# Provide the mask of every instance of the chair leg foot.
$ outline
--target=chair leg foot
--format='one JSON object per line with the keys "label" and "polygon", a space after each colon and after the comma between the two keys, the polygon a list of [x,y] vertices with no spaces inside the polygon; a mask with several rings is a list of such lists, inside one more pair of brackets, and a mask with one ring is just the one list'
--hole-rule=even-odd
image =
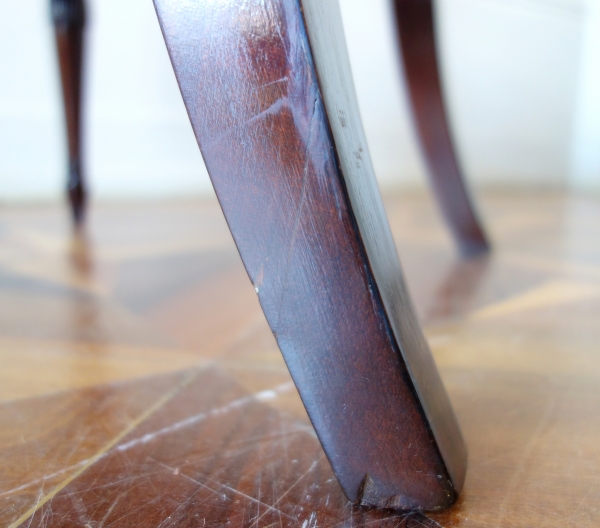
{"label": "chair leg foot", "polygon": [[433,5],[431,0],[394,0],[394,5],[404,72],[409,91],[411,105],[420,143],[436,198],[444,216],[463,255],[472,256],[488,252],[490,246],[481,223],[478,218],[457,158],[450,131],[442,92],[435,38]]}
{"label": "chair leg foot", "polygon": [[81,173],[80,162],[74,162],[70,164],[67,185],[67,190],[71,211],[72,218],[73,222],[76,227],[82,225],[85,217],[87,201],[87,197]]}

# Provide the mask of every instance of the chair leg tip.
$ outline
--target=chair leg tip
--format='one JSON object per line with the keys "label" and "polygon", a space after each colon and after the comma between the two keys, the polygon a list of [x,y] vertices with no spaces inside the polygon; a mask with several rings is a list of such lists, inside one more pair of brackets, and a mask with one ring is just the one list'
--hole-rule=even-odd
{"label": "chair leg tip", "polygon": [[87,198],[82,179],[78,170],[71,170],[69,176],[67,191],[70,204],[72,219],[75,226],[79,226],[83,223],[85,216]]}
{"label": "chair leg tip", "polygon": [[492,249],[489,243],[486,238],[482,237],[476,238],[463,239],[459,241],[459,250],[462,257],[467,258],[474,258],[486,255],[490,253]]}

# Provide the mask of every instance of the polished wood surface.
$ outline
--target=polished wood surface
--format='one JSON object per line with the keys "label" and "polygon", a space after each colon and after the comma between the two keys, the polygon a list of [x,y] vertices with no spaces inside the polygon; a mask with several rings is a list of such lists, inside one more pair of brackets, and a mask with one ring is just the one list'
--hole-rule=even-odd
{"label": "polished wood surface", "polygon": [[[154,1],[171,59],[198,143],[231,232],[263,310],[325,452],[348,499],[363,505],[406,510],[439,510],[452,505],[463,486],[468,455],[456,418],[427,344],[414,313],[369,158],[356,101],[348,102],[353,94],[335,97],[352,83],[350,69],[339,78],[333,73],[342,71],[345,50],[341,14],[336,1],[259,0],[223,3]],[[340,40],[320,41],[321,36],[336,34],[335,21]]]}
{"label": "polished wood surface", "polygon": [[67,193],[70,204],[73,220],[76,225],[80,224],[84,218],[86,199],[86,187],[83,174],[82,153],[82,72],[85,22],[86,17],[84,0],[51,0],[51,8],[54,27],[61,79],[68,149],[68,162]]}
{"label": "polished wood surface", "polygon": [[420,195],[387,197],[387,211],[415,304],[469,446],[469,472],[459,501],[446,512],[411,515],[353,507],[344,497],[311,426],[216,203],[128,204],[91,208],[85,237],[72,239],[69,220],[58,207],[0,209],[0,526],[99,527],[177,526],[404,527],[597,527],[600,523],[598,466],[600,459],[600,239],[600,199],[550,194],[489,194],[480,198],[497,248],[492,255],[478,260],[458,261],[428,197]]}
{"label": "polished wood surface", "polygon": [[466,181],[459,164],[448,121],[443,96],[437,55],[433,0],[394,0],[394,5],[404,72],[410,97],[411,107],[421,148],[425,159],[431,183],[439,205],[445,218],[462,253],[466,256],[480,254],[489,251],[490,246],[469,194]]}

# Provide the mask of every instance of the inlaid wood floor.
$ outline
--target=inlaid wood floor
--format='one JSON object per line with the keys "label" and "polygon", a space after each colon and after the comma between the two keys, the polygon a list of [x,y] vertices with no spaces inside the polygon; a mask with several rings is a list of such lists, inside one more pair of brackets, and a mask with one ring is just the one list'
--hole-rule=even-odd
{"label": "inlaid wood floor", "polygon": [[410,288],[469,446],[470,462],[464,494],[450,511],[428,515],[354,509],[343,496],[307,418],[218,209],[214,202],[102,205],[92,209],[86,234],[72,237],[65,211],[60,207],[0,208],[0,526],[105,528],[112,527],[419,527],[600,527],[600,199],[551,194],[504,194],[483,195],[479,204],[495,247],[491,258],[460,262],[430,200],[421,194],[387,198],[388,212]]}

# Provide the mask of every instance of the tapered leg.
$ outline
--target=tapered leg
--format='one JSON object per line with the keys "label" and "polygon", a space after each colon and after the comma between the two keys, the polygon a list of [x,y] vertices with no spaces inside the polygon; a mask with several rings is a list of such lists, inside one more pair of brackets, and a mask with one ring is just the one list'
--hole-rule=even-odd
{"label": "tapered leg", "polygon": [[81,223],[84,216],[86,201],[86,191],[83,173],[81,154],[81,95],[83,43],[85,20],[85,8],[83,0],[51,0],[52,15],[55,28],[56,40],[61,77],[68,142],[68,167],[67,190],[72,212],[73,219],[76,225]]}
{"label": "tapered leg", "polygon": [[462,253],[466,256],[485,252],[490,249],[486,236],[469,197],[464,178],[459,165],[449,129],[441,87],[435,41],[432,0],[394,0],[395,11],[403,60],[403,64],[421,147],[425,157],[429,175],[439,204]]}
{"label": "tapered leg", "polygon": [[401,509],[439,509],[451,505],[462,487],[466,469],[466,448],[439,374],[412,308],[378,190],[358,112],[337,0],[232,0],[224,3],[207,0],[155,0],[158,15],[189,117],[222,208],[259,300],[325,451],[347,496],[358,504]]}

